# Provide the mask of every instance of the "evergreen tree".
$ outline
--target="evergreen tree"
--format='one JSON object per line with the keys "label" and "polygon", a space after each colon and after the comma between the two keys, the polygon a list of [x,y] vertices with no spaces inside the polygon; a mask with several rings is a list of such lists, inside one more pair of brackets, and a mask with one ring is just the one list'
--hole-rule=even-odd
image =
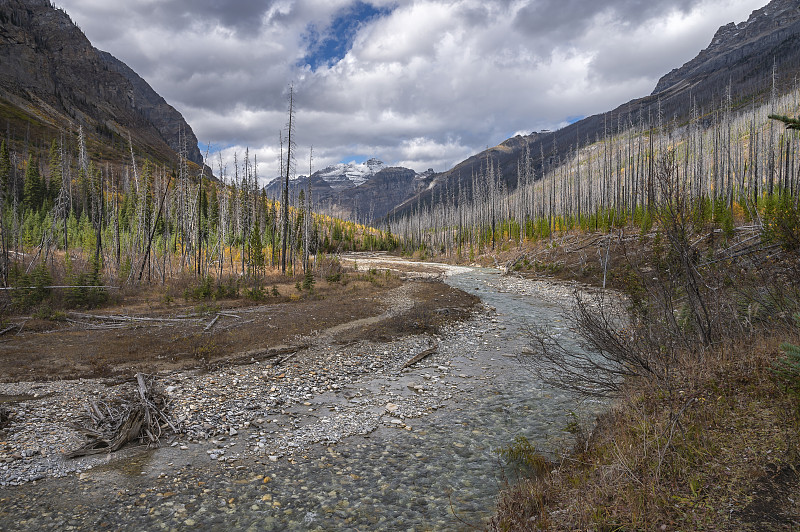
{"label": "evergreen tree", "polygon": [[1,140],[0,143],[0,192],[5,200],[10,189],[9,184],[11,177],[11,165],[8,147],[5,140]]}
{"label": "evergreen tree", "polygon": [[800,118],[792,118],[787,116],[774,114],[770,114],[768,118],[780,121],[784,123],[787,129],[792,130],[800,130]]}
{"label": "evergreen tree", "polygon": [[211,184],[207,185],[208,193],[208,208],[209,226],[212,228],[216,228],[219,222],[220,210],[217,187]]}
{"label": "evergreen tree", "polygon": [[264,269],[265,263],[265,259],[263,251],[263,244],[261,239],[260,222],[257,220],[253,227],[248,243],[249,251],[249,264],[252,272],[257,275]]}
{"label": "evergreen tree", "polygon": [[37,162],[31,154],[28,160],[23,191],[23,203],[26,208],[32,210],[39,210],[42,204],[43,197],[42,190],[42,182],[39,171]]}

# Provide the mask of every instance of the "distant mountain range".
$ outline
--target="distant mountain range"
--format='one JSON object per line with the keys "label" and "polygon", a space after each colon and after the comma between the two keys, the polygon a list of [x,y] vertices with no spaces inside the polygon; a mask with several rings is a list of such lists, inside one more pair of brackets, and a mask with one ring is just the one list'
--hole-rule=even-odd
{"label": "distant mountain range", "polygon": [[126,143],[129,135],[137,149],[157,160],[175,160],[177,152],[184,148],[188,160],[202,164],[197,138],[182,116],[159,95],[138,75],[120,60],[95,48],[64,11],[54,7],[49,0],[0,0],[0,117],[10,124],[36,123],[54,139],[58,132],[83,126],[85,133]]}
{"label": "distant mountain range", "polygon": [[[382,219],[392,208],[429,185],[433,169],[419,174],[410,169],[399,167],[386,167],[382,161],[372,158],[363,163],[342,163],[327,167],[310,175],[312,200],[316,208],[334,216],[366,222]],[[290,194],[295,197],[301,189],[308,190],[309,176],[300,176],[290,181]],[[267,184],[266,191],[270,197],[279,199],[282,191],[282,179],[276,179]]]}

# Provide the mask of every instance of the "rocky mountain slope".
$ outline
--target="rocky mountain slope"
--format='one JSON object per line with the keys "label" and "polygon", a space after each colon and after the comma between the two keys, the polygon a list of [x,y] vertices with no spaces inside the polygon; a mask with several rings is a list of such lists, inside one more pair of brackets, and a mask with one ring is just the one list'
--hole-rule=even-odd
{"label": "rocky mountain slope", "polygon": [[564,154],[577,145],[584,145],[616,130],[620,124],[656,123],[658,115],[668,122],[679,124],[688,118],[694,105],[701,115],[719,109],[730,96],[731,107],[746,106],[769,97],[773,83],[773,71],[777,90],[781,91],[794,86],[796,76],[800,73],[800,0],[772,0],[767,6],[753,12],[747,21],[737,24],[731,23],[719,29],[708,47],[699,53],[697,57],[661,78],[652,94],[626,103],[609,112],[588,117],[554,132],[545,132],[511,138],[497,146],[473,156],[447,171],[433,177],[434,185],[411,197],[391,211],[389,216],[399,216],[407,212],[420,202],[428,203],[440,196],[444,188],[456,189],[460,186],[470,194],[473,174],[482,172],[490,162],[499,173],[509,189],[516,188],[517,164],[529,146],[537,176],[541,174],[541,167],[557,160],[559,154]]}
{"label": "rocky mountain slope", "polygon": [[[340,163],[315,172],[310,177],[312,189],[313,202],[316,208],[327,214],[361,222],[373,222],[382,218],[391,210],[428,186],[434,173],[432,169],[418,174],[413,170],[401,167],[386,167],[383,162],[373,158],[363,163]],[[294,197],[302,190],[308,189],[309,176],[301,176],[290,181],[290,194]],[[279,199],[281,194],[281,179],[275,179],[266,186],[267,196]]]}
{"label": "rocky mountain slope", "polygon": [[[725,87],[730,80],[732,92],[741,94],[762,88],[765,74],[770,73],[774,65],[777,73],[783,78],[800,67],[800,3],[796,0],[774,0],[766,6],[752,13],[748,20],[738,24],[730,23],[720,28],[712,39],[710,45],[689,62],[662,77],[653,91],[653,95],[683,92],[693,87],[698,87],[702,90],[707,86]],[[768,80],[771,84],[771,75]]]}
{"label": "rocky mountain slope", "polygon": [[0,97],[7,114],[27,116],[28,120],[48,125],[56,130],[81,125],[88,131],[111,139],[115,135],[126,141],[129,133],[136,147],[159,159],[175,160],[175,153],[185,148],[189,160],[201,165],[202,159],[196,137],[181,115],[125,64],[107,53],[97,50],[63,10],[55,8],[48,0],[0,0]]}

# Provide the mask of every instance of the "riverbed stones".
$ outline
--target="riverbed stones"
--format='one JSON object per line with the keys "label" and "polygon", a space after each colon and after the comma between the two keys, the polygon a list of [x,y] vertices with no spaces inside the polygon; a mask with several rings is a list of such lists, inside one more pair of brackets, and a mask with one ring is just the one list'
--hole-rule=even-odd
{"label": "riverbed stones", "polygon": [[[512,396],[498,385],[496,364],[509,365],[516,362],[499,354],[515,352],[505,347],[490,359],[482,343],[486,341],[493,353],[503,339],[494,336],[498,323],[491,324],[492,316],[504,324],[506,319],[483,309],[476,319],[449,327],[440,338],[439,351],[406,372],[399,370],[410,354],[429,348],[433,339],[415,335],[384,344],[318,345],[273,368],[263,363],[227,368],[204,374],[189,372],[161,377],[162,384],[169,388],[176,416],[184,420],[183,452],[166,448],[163,452],[187,458],[194,467],[157,477],[142,475],[142,482],[153,482],[153,490],[124,496],[107,504],[136,521],[117,521],[131,528],[186,528],[190,518],[193,526],[207,528],[227,526],[244,529],[451,529],[460,527],[447,514],[446,486],[454,486],[453,504],[469,517],[484,505],[460,497],[497,484],[493,471],[497,464],[496,450],[514,418],[524,418],[527,430],[548,430],[538,408],[528,407],[535,391]],[[54,391],[55,410],[38,411],[34,402],[14,405],[31,425],[14,425],[15,436],[0,452],[20,455],[12,464],[40,463],[50,476],[56,469],[38,456],[23,457],[22,450],[42,447],[42,454],[51,452],[46,445],[33,447],[37,432],[69,433],[68,420],[85,406],[84,388],[101,391],[90,396],[100,398],[124,389],[125,384],[63,382],[46,384],[41,392]],[[86,512],[64,518],[63,525],[87,525]],[[249,480],[254,469],[276,478],[267,485]],[[33,470],[15,469],[14,482],[30,480]],[[509,388],[528,386],[529,376],[515,379]],[[96,477],[93,472],[82,485],[91,490]],[[86,471],[96,464],[86,461],[74,470]],[[45,518],[42,513],[30,521],[31,527]],[[12,474],[0,469],[0,479],[10,479]],[[508,409],[495,409],[498,404],[515,405]],[[488,440],[476,446],[472,437]],[[136,508],[152,510],[150,518]],[[181,485],[165,485],[174,477]],[[453,476],[456,471],[475,477]],[[492,502],[492,493],[480,495]]]}

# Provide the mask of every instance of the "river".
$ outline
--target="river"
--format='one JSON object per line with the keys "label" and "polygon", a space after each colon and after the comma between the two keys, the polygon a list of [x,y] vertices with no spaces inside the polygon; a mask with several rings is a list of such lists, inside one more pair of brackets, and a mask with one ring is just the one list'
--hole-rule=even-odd
{"label": "river", "polygon": [[[473,268],[445,268],[445,280],[451,285],[479,296],[489,310],[477,319],[454,326],[439,337],[437,353],[409,370],[361,378],[352,394],[321,394],[306,404],[323,404],[331,412],[364,402],[366,413],[387,402],[386,409],[403,411],[403,398],[431,392],[439,401],[422,416],[386,416],[368,433],[349,436],[333,445],[315,444],[292,456],[257,456],[222,464],[209,459],[209,445],[166,447],[115,460],[78,474],[0,489],[0,530],[79,529],[179,530],[188,528],[239,530],[456,530],[485,527],[501,487],[514,474],[505,468],[497,451],[521,435],[552,456],[570,445],[572,437],[566,429],[573,420],[587,421],[600,405],[582,403],[576,398],[541,385],[515,355],[525,349],[529,327],[544,324],[559,328],[568,336],[562,315],[570,290],[562,286],[502,276],[497,270]],[[231,452],[246,448],[253,431],[244,430],[234,437],[213,442]]]}

